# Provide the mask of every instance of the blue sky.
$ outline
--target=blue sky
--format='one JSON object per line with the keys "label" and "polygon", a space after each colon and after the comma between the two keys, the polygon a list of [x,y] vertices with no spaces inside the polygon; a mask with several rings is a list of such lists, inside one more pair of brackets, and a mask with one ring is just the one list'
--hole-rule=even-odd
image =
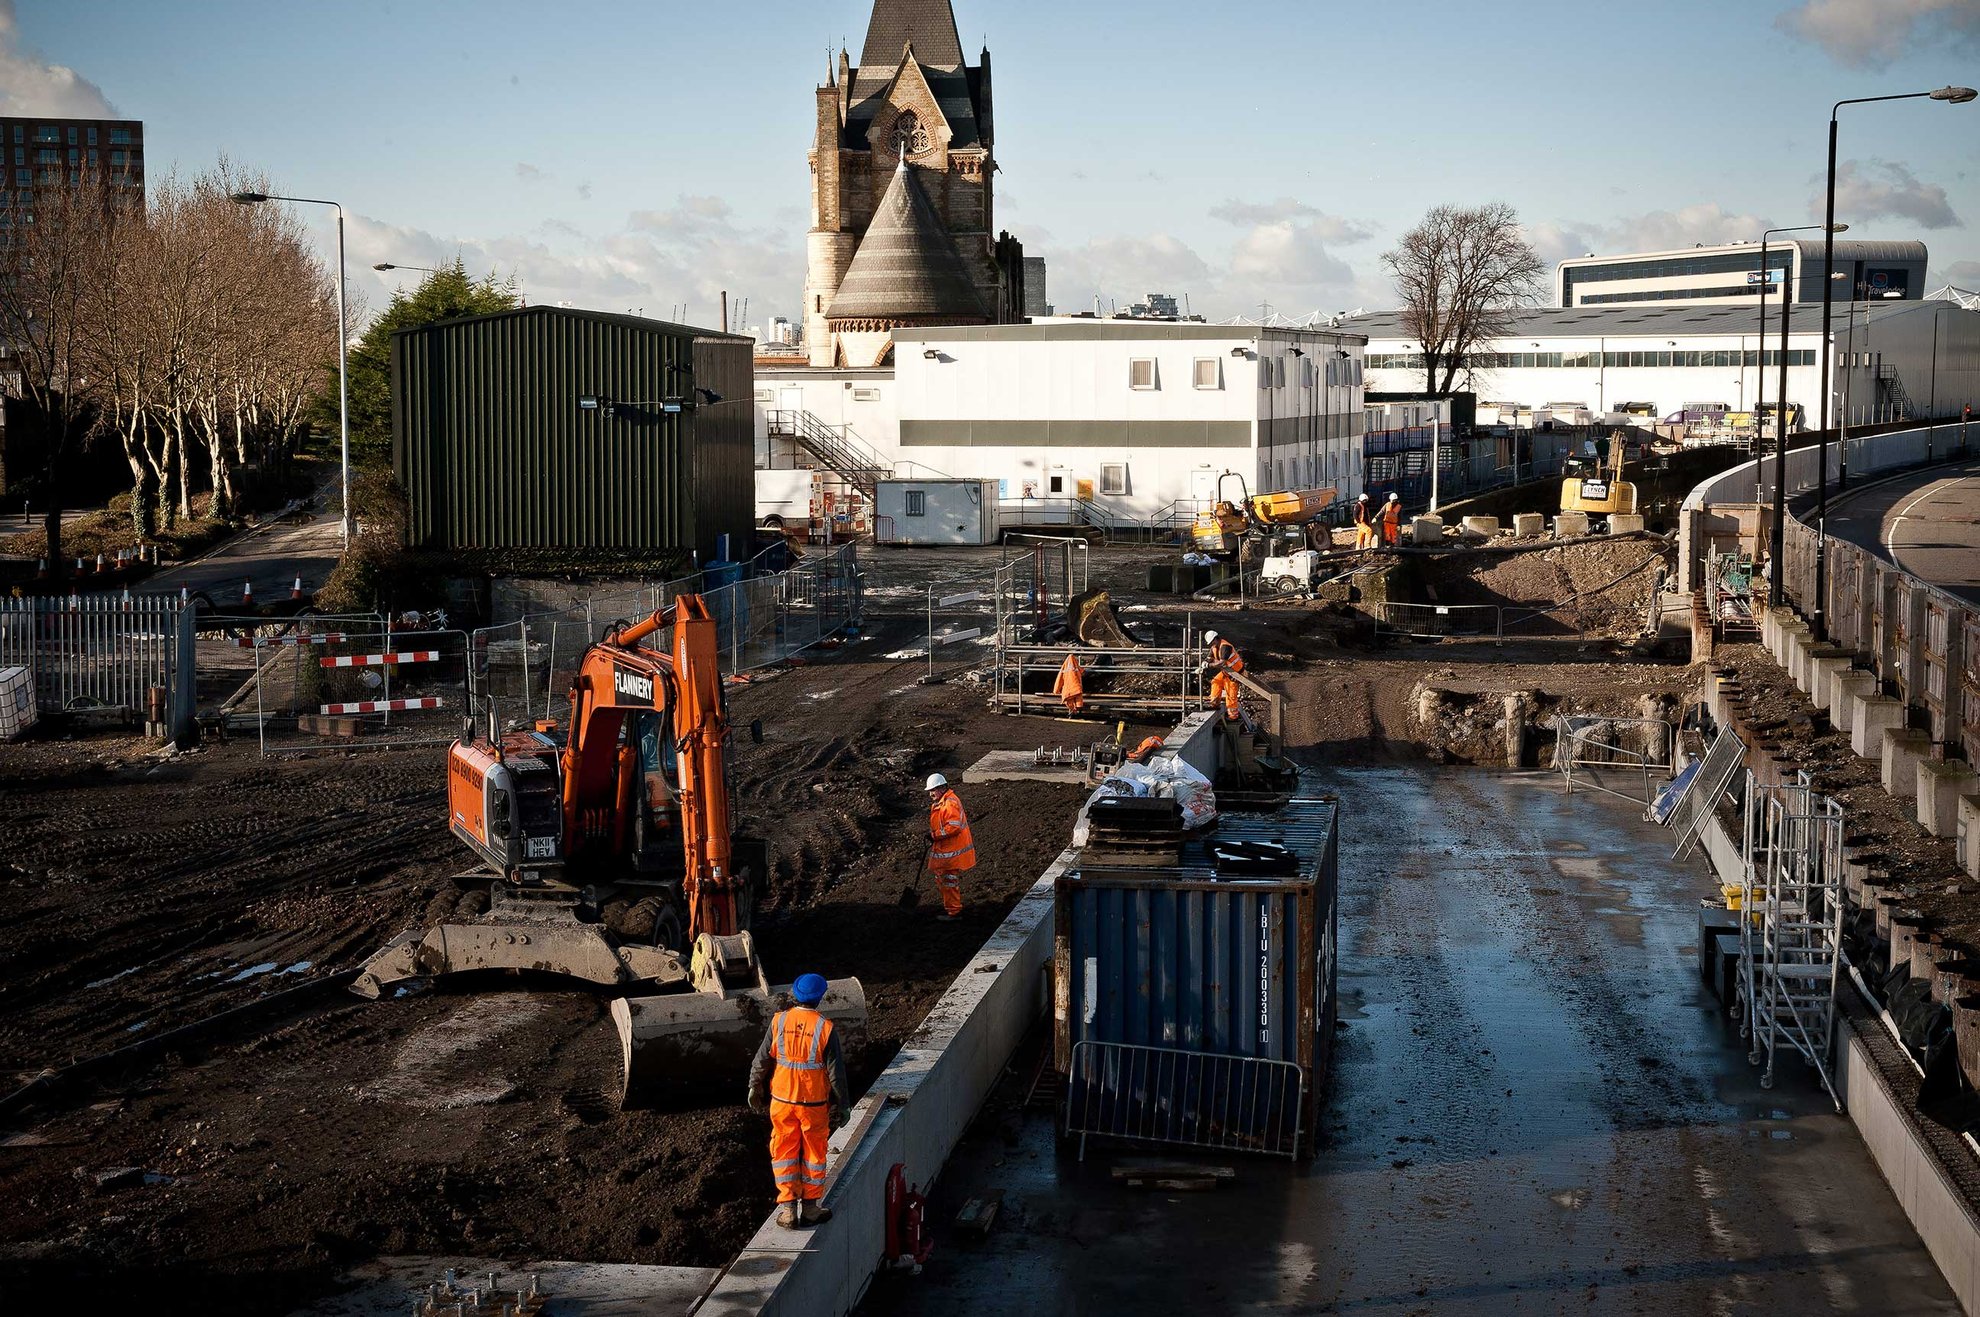
{"label": "blue sky", "polygon": [[[989,41],[995,69],[999,222],[1051,263],[1051,297],[1063,309],[1169,290],[1212,317],[1392,305],[1378,256],[1432,204],[1504,200],[1516,207],[1543,257],[1740,239],[1817,215],[1828,105],[1839,98],[1980,82],[1980,5],[1970,0],[1667,0],[1630,6],[1531,0],[1241,6],[1197,0],[954,0],[966,51]],[[796,309],[802,276],[813,89],[842,38],[857,59],[871,3],[849,0],[712,5],[678,0],[593,0],[554,6],[495,0],[186,0],[0,0],[0,98],[8,113],[91,112],[97,97],[147,125],[148,170],[197,172],[223,153],[298,193],[341,199],[351,216],[351,265],[376,305],[387,295],[373,262],[435,264],[459,251],[473,267],[513,273],[531,298],[715,322],[718,290],[749,298],[751,322]],[[1845,218],[1855,236],[1924,239],[1935,279],[1980,288],[1980,107],[1917,101],[1844,110]]]}

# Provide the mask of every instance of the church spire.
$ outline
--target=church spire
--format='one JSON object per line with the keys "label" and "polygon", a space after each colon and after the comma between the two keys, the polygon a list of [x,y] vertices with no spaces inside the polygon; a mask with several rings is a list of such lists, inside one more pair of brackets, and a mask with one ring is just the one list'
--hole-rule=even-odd
{"label": "church spire", "polygon": [[964,66],[959,33],[950,0],[875,0],[861,59],[862,66],[877,68],[894,67],[904,47],[912,43],[917,59],[930,68],[954,70]]}

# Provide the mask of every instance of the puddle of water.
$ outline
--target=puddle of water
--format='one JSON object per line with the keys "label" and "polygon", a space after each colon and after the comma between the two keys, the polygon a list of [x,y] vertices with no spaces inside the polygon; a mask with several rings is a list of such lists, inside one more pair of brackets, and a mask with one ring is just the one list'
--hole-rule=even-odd
{"label": "puddle of water", "polygon": [[137,972],[139,967],[133,966],[112,975],[85,984],[85,989],[95,989],[117,981]]}
{"label": "puddle of water", "polygon": [[275,971],[278,967],[277,962],[261,962],[237,973],[227,981],[231,983],[241,982],[250,978]]}
{"label": "puddle of water", "polygon": [[313,962],[309,960],[302,960],[279,971],[277,977],[306,972],[312,967]]}
{"label": "puddle of water", "polygon": [[834,689],[820,692],[806,692],[803,698],[814,701],[824,701],[835,697],[838,691]]}

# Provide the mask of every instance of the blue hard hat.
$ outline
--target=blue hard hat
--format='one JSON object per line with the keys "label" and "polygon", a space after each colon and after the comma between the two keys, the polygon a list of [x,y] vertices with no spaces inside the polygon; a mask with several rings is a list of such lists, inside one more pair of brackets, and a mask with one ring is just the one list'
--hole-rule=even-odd
{"label": "blue hard hat", "polygon": [[827,990],[827,982],[824,977],[815,973],[808,973],[797,978],[793,985],[792,991],[794,999],[799,1003],[805,1005],[814,1005],[824,998]]}

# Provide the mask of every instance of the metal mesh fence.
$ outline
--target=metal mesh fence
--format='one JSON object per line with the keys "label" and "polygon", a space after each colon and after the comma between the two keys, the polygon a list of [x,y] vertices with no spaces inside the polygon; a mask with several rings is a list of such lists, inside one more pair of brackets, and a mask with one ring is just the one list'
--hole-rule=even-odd
{"label": "metal mesh fence", "polygon": [[[478,717],[492,716],[502,726],[544,717],[564,719],[570,686],[586,650],[613,628],[666,609],[683,594],[700,593],[717,625],[717,645],[723,672],[731,675],[775,664],[855,624],[860,614],[860,584],[856,546],[850,544],[808,557],[790,570],[721,581],[741,568],[706,572],[655,586],[598,594],[566,609],[525,614],[512,621],[469,632],[466,643],[470,699]],[[647,642],[650,648],[665,650],[672,640],[664,631]]]}
{"label": "metal mesh fence", "polygon": [[466,679],[467,635],[461,631],[387,625],[381,627],[296,633],[285,637],[251,637],[248,645],[256,660],[252,700],[239,704],[241,716],[253,715],[264,755],[387,745],[437,744],[453,739],[468,708]]}

